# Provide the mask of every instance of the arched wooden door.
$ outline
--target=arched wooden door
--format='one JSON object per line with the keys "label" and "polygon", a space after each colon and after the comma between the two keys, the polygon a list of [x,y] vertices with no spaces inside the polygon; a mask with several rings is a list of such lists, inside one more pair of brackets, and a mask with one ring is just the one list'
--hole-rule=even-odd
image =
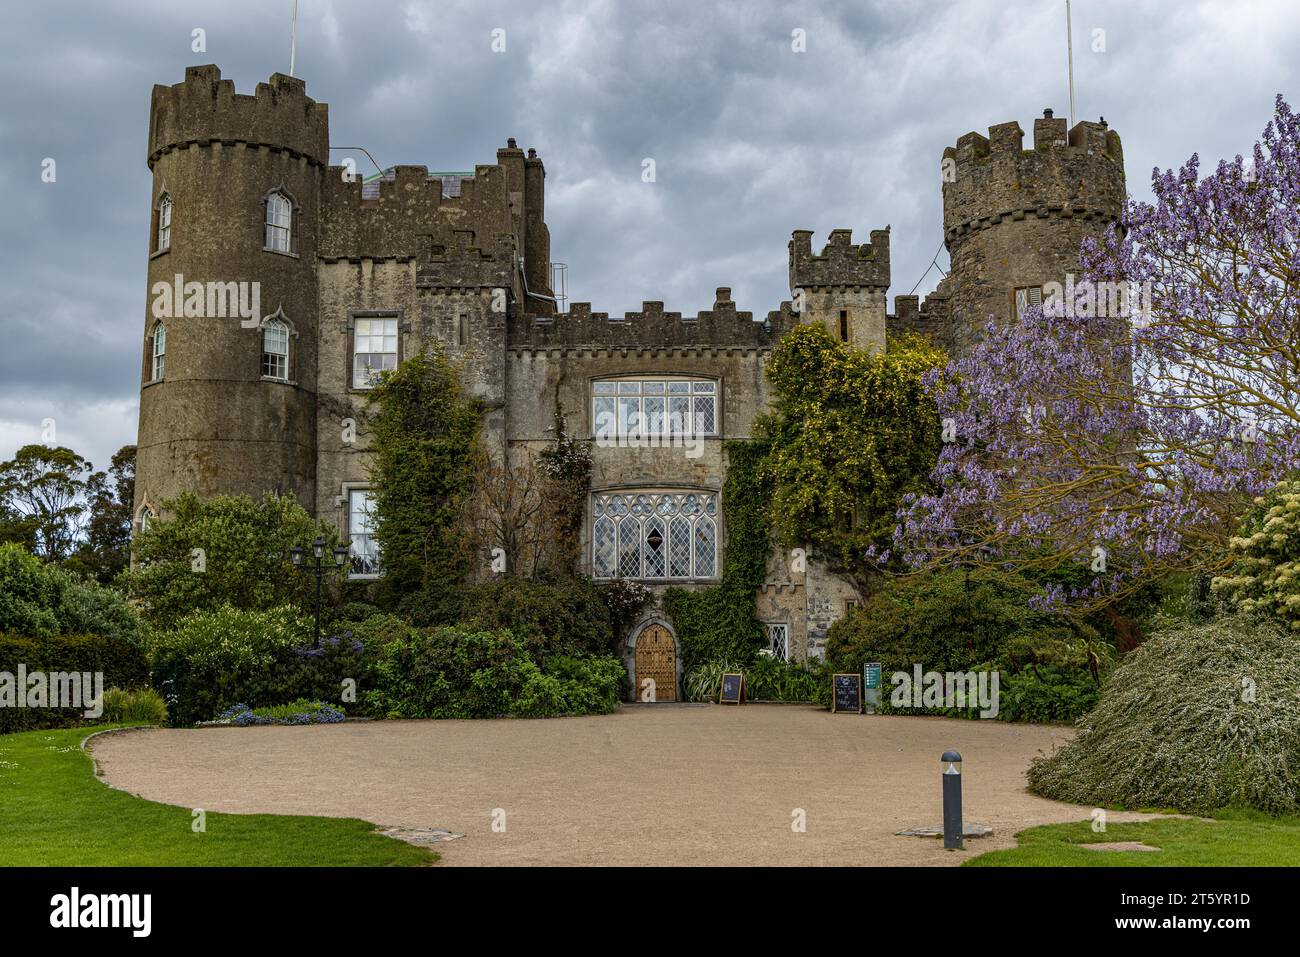
{"label": "arched wooden door", "polygon": [[[635,666],[636,700],[664,702],[677,700],[676,673],[676,651],[675,640],[669,629],[659,624],[651,624],[641,631],[635,643]],[[653,681],[653,686],[647,685],[647,679]],[[653,695],[648,691],[652,686]]]}

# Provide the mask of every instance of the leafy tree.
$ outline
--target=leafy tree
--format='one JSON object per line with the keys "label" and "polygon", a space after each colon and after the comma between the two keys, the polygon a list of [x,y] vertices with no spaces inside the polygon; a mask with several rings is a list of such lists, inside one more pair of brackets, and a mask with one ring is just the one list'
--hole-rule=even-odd
{"label": "leafy tree", "polygon": [[139,643],[142,634],[140,621],[120,592],[80,578],[59,566],[43,563],[17,544],[0,544],[0,633],[40,638],[71,634],[99,636]]}
{"label": "leafy tree", "polygon": [[259,502],[247,496],[224,497],[202,500],[192,493],[162,503],[164,516],[151,522],[132,542],[137,565],[124,577],[130,594],[137,600],[150,622],[160,627],[170,627],[190,612],[216,609],[228,605],[239,610],[264,610],[285,604],[311,609],[315,601],[315,577],[292,565],[289,549],[296,545],[309,550],[314,539],[324,538],[328,552],[338,541],[337,531],[327,524],[313,519],[291,496],[278,497],[269,493]]}
{"label": "leafy tree", "polygon": [[76,555],[81,565],[103,583],[109,582],[129,565],[133,512],[136,451],[135,445],[127,445],[113,455],[108,473],[94,473],[89,482],[89,518],[85,526],[85,539],[79,544]]}
{"label": "leafy tree", "polygon": [[86,512],[85,499],[91,489],[93,468],[90,462],[68,448],[31,444],[19,449],[13,459],[0,463],[0,499],[11,513],[16,513],[29,523],[34,535],[35,552],[46,561],[61,560],[70,554],[85,522]]}
{"label": "leafy tree", "polygon": [[474,558],[470,539],[465,533],[464,507],[473,483],[482,403],[464,395],[457,369],[440,349],[423,350],[383,377],[371,393],[367,421],[372,434],[370,479],[376,520],[375,535],[381,554],[384,573],[381,589],[389,604],[400,605],[422,622],[451,620],[455,614],[456,592]]}
{"label": "leafy tree", "polygon": [[902,337],[881,354],[866,352],[836,340],[821,325],[805,324],[790,330],[775,349],[767,371],[775,391],[772,411],[760,418],[755,431],[770,444],[764,469],[771,482],[770,512],[777,541],[786,546],[811,546],[815,553],[866,591],[879,566],[887,562],[896,512],[904,495],[922,490],[939,454],[941,434],[934,400],[925,380],[928,373],[945,362],[944,354],[919,337]]}
{"label": "leafy tree", "polygon": [[1292,633],[1300,633],[1300,526],[1300,481],[1283,482],[1270,493],[1257,499],[1243,521],[1240,534],[1230,539],[1229,548],[1234,564],[1225,575],[1215,578],[1211,584],[1214,592],[1229,599],[1237,609],[1248,614],[1257,613],[1277,618],[1286,624]]}
{"label": "leafy tree", "polygon": [[0,498],[0,544],[10,543],[19,545],[32,553],[36,546],[36,525],[35,520],[10,507],[6,501]]}
{"label": "leafy tree", "polygon": [[991,323],[973,354],[953,364],[939,393],[940,415],[951,419],[958,440],[945,445],[935,474],[938,491],[911,502],[899,532],[915,565],[932,567],[956,560],[1039,569],[1086,561],[1092,574],[1086,588],[1050,590],[1047,597],[1091,607],[1105,606],[1172,572],[1222,573],[1235,559],[1227,545],[1249,504],[1300,467],[1300,118],[1278,96],[1273,117],[1248,161],[1239,155],[1203,177],[1195,154],[1179,171],[1152,172],[1153,204],[1129,202],[1125,230],[1083,243],[1076,300],[1030,309],[1017,323]]}

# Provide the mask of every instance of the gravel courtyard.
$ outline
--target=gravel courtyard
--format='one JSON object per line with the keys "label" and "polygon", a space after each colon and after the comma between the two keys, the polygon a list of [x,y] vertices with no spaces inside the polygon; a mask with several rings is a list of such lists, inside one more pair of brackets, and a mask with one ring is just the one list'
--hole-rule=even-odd
{"label": "gravel courtyard", "polygon": [[[91,746],[107,784],[156,801],[220,812],[263,812],[358,817],[381,825],[447,829],[465,836],[437,846],[445,865],[623,865],[792,864],[953,865],[980,851],[1012,846],[1014,832],[1035,824],[1087,820],[1091,809],[1039,799],[1025,792],[1024,772],[1033,756],[1067,740],[1067,729],[936,718],[835,715],[804,705],[664,705],[627,705],[616,715],[545,720],[359,722],[330,726],[144,730],[95,738]],[[993,836],[969,841],[965,852],[944,852],[936,839],[895,836],[898,829],[941,823],[939,755],[951,747],[963,754],[966,821],[992,825]],[[806,814],[806,832],[792,830],[795,808]],[[504,811],[505,833],[493,832],[494,809]],[[1141,819],[1145,815],[1111,814],[1111,820]]]}

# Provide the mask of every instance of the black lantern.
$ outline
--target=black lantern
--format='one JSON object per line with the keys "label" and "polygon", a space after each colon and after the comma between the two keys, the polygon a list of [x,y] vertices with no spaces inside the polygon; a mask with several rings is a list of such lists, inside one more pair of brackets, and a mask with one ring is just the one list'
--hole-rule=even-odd
{"label": "black lantern", "polygon": [[[327,549],[327,542],[322,538],[317,538],[312,542],[311,549],[314,560],[314,566],[308,566],[310,570],[314,570],[316,581],[316,590],[313,647],[320,647],[321,604],[323,579],[329,567],[328,563],[324,561]],[[343,568],[348,558],[348,547],[340,545],[332,550],[335,568]],[[304,564],[305,550],[302,546],[296,545],[289,549],[291,560],[294,566],[301,568]]]}

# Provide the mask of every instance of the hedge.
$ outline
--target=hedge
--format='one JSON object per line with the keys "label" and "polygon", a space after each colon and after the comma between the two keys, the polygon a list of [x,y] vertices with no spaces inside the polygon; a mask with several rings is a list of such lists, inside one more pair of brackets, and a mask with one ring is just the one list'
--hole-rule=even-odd
{"label": "hedge", "polygon": [[[28,675],[34,671],[53,672],[103,672],[103,688],[140,688],[149,685],[149,667],[143,645],[129,638],[88,635],[60,635],[35,638],[0,634],[0,673],[8,673],[16,683],[19,665],[25,665]],[[85,721],[84,708],[33,708],[0,707],[0,733],[75,725]]]}

